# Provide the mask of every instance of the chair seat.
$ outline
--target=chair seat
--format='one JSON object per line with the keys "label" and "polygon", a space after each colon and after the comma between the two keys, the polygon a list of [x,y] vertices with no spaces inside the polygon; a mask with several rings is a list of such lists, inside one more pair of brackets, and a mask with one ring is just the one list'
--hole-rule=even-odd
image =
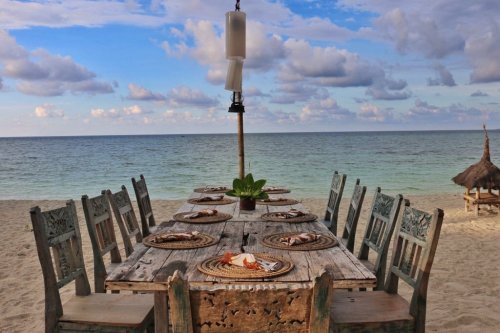
{"label": "chair seat", "polygon": [[393,328],[395,332],[412,331],[414,324],[414,319],[409,313],[409,305],[407,301],[397,294],[390,294],[384,291],[348,292],[347,291],[335,290],[331,310],[331,319],[333,332],[353,332],[365,330],[369,328],[375,331],[382,326],[389,326]]}
{"label": "chair seat", "polygon": [[59,320],[61,323],[66,322],[85,324],[91,323],[106,326],[129,327],[140,327],[153,318],[154,299],[152,294],[108,294],[96,293],[88,296],[74,296],[67,302],[63,306],[63,315]]}
{"label": "chair seat", "polygon": [[367,260],[360,260],[362,259],[358,260],[369,270],[373,273],[375,273],[375,267],[373,263]]}

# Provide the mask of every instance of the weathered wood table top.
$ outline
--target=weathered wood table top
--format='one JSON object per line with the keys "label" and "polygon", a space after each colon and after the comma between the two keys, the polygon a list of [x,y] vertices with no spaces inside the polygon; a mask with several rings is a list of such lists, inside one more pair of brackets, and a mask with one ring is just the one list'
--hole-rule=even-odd
{"label": "weathered wood table top", "polygon": [[[184,250],[170,250],[141,246],[122,264],[107,277],[106,284],[108,289],[124,290],[123,289],[150,291],[164,290],[169,276],[176,270],[182,271],[192,287],[212,284],[217,282],[228,284],[235,282],[241,283],[245,280],[230,279],[208,276],[198,271],[197,265],[205,259],[229,252],[242,252],[251,253],[264,252],[279,255],[293,262],[295,267],[291,272],[265,281],[291,283],[311,282],[313,276],[328,264],[334,269],[334,288],[349,288],[372,287],[376,281],[374,275],[360,263],[358,259],[341,245],[327,249],[311,251],[288,251],[269,248],[259,243],[262,237],[269,234],[292,231],[330,233],[325,225],[321,222],[290,223],[286,222],[266,222],[261,219],[262,214],[275,211],[286,211],[292,208],[308,211],[301,203],[290,206],[274,206],[257,204],[256,211],[240,211],[237,203],[216,206],[185,204],[179,208],[177,212],[191,212],[209,207],[233,215],[233,218],[225,222],[202,224],[175,222],[163,223],[162,229],[181,231],[197,231],[209,234],[219,239],[218,244],[203,248]],[[190,198],[195,198],[204,195],[194,192]],[[286,195],[274,195],[271,197],[282,197]],[[251,279],[247,281],[264,281]]]}
{"label": "weathered wood table top", "polygon": [[[341,244],[328,249],[308,251],[291,251],[269,248],[261,244],[260,240],[266,235],[284,232],[319,232],[332,235],[322,222],[289,223],[285,222],[268,222],[261,219],[262,214],[270,212],[287,211],[293,208],[307,212],[307,208],[300,203],[294,205],[276,206],[258,204],[255,211],[240,211],[238,202],[230,204],[213,206],[185,204],[179,208],[178,212],[188,212],[200,210],[209,207],[233,216],[229,221],[206,224],[197,224],[172,221],[161,224],[160,230],[179,231],[197,231],[209,234],[218,239],[218,243],[210,247],[186,250],[171,250],[149,247],[139,244],[132,255],[108,276],[105,287],[110,290],[150,291],[155,293],[155,332],[168,333],[169,321],[167,302],[167,290],[168,278],[177,270],[182,272],[189,285],[192,313],[193,329],[182,328],[177,331],[208,333],[212,332],[225,333],[235,332],[241,329],[248,333],[267,332],[310,332],[310,315],[313,279],[327,266],[333,274],[333,288],[353,288],[374,287],[377,279],[364,265]],[[268,253],[280,256],[293,262],[294,268],[286,274],[268,279],[232,279],[209,276],[198,271],[197,265],[208,258],[224,254],[225,252]],[[292,194],[270,196],[294,198]],[[203,194],[193,193],[191,198],[203,196]],[[192,320],[180,320],[181,325]]]}

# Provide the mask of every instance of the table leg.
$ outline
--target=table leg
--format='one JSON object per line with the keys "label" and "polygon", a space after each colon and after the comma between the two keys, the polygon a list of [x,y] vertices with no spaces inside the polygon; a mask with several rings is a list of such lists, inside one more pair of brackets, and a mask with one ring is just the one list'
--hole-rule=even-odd
{"label": "table leg", "polygon": [[156,291],[154,294],[154,306],[155,328],[155,333],[168,333],[169,317],[168,310],[167,295],[168,295],[167,291]]}

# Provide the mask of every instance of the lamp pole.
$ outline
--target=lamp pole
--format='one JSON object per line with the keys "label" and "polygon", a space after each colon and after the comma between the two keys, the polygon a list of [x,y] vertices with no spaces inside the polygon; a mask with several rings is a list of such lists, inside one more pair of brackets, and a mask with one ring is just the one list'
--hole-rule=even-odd
{"label": "lamp pole", "polygon": [[245,112],[243,103],[242,92],[242,73],[243,61],[246,56],[246,14],[240,11],[240,0],[236,0],[235,10],[230,12],[226,13],[226,58],[230,60],[226,81],[225,89],[233,92],[232,99],[232,103],[227,112],[232,112],[237,113],[238,129],[239,178],[242,179],[245,177],[244,145],[243,113]]}

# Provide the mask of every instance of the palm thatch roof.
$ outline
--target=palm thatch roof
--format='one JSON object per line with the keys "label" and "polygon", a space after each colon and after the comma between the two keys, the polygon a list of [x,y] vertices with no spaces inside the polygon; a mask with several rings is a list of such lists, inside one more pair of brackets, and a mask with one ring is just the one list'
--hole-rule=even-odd
{"label": "palm thatch roof", "polygon": [[493,164],[490,159],[489,140],[485,125],[483,127],[485,136],[484,141],[483,155],[480,161],[468,167],[466,170],[451,179],[458,185],[464,186],[468,189],[471,189],[481,187],[485,189],[500,189],[500,169]]}

